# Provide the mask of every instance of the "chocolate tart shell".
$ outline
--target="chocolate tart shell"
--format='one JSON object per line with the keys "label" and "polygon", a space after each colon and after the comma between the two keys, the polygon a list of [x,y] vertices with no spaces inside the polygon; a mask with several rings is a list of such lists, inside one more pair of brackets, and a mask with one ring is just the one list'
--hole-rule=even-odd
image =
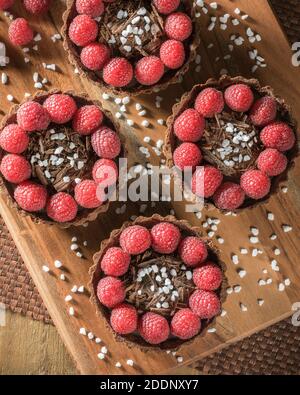
{"label": "chocolate tart shell", "polygon": [[96,314],[101,318],[105,319],[107,327],[117,341],[125,342],[129,348],[137,347],[144,351],[156,350],[154,351],[179,350],[182,346],[193,343],[199,337],[204,337],[209,326],[213,325],[217,317],[210,320],[201,320],[202,325],[200,333],[193,338],[188,340],[182,340],[178,338],[170,338],[159,345],[152,345],[144,341],[141,336],[135,334],[123,336],[117,334],[109,324],[110,310],[100,303],[97,296],[97,286],[99,281],[104,275],[99,264],[101,260],[108,248],[119,245],[119,239],[120,235],[125,228],[134,225],[140,225],[149,228],[160,222],[168,222],[175,225],[187,236],[194,236],[201,237],[206,243],[209,249],[209,259],[213,259],[219,266],[223,273],[223,282],[218,292],[222,305],[225,301],[227,295],[226,290],[228,283],[225,275],[226,269],[226,265],[219,259],[219,252],[213,244],[211,240],[202,236],[200,227],[192,227],[186,220],[179,220],[172,216],[161,217],[158,213],[150,217],[137,217],[134,222],[129,221],[124,223],[121,228],[112,231],[109,238],[101,242],[99,251],[95,253],[93,258],[94,264],[90,268],[89,272],[90,276],[90,281],[88,285],[91,293],[91,302],[96,306]]}
{"label": "chocolate tart shell", "polygon": [[[268,86],[262,87],[260,83],[257,79],[247,79],[241,76],[231,77],[227,75],[223,75],[219,80],[213,79],[208,79],[205,83],[194,86],[191,91],[187,92],[182,96],[180,101],[173,106],[172,110],[172,114],[167,121],[167,128],[165,137],[164,152],[166,159],[166,163],[169,168],[174,167],[173,157],[173,153],[177,145],[177,138],[174,133],[173,128],[174,123],[177,117],[188,108],[194,107],[194,103],[197,96],[203,89],[211,87],[222,90],[233,84],[243,83],[251,87],[254,92],[261,96],[267,95],[275,98],[279,108],[280,120],[288,123],[295,133],[296,141],[294,147],[286,153],[288,160],[288,166],[284,173],[271,179],[271,189],[269,193],[265,198],[256,201],[252,199],[246,200],[243,206],[233,211],[239,213],[246,209],[251,209],[268,202],[271,196],[277,192],[281,182],[285,180],[290,169],[294,167],[295,161],[299,154],[297,130],[297,122],[292,114],[291,107],[281,97],[277,96],[272,87]],[[221,212],[227,213],[229,210],[220,210],[210,201],[205,200],[204,208],[211,210],[216,208]]]}
{"label": "chocolate tart shell", "polygon": [[[24,217],[30,217],[33,222],[39,224],[56,225],[62,228],[68,228],[71,226],[81,226],[96,219],[99,215],[107,212],[111,203],[108,201],[99,207],[94,209],[82,209],[78,214],[75,220],[64,223],[60,223],[50,220],[45,213],[31,213],[21,209],[14,199],[13,195],[14,190],[11,184],[3,178],[0,172],[0,188],[7,194],[7,202],[9,206],[17,210],[20,215]],[[73,91],[62,91],[55,89],[48,92],[38,92],[20,103],[20,104],[12,106],[8,114],[3,119],[0,126],[1,131],[7,125],[16,122],[16,115],[17,111],[21,105],[28,101],[44,102],[46,98],[53,94],[60,93],[68,94],[74,98],[77,104],[85,105],[88,104],[94,104],[99,107],[109,122],[110,126],[114,128],[116,131],[120,131],[120,126],[111,113],[103,108],[100,102],[89,98],[87,94],[83,93],[76,93]],[[127,156],[127,151],[124,139],[119,133],[122,145],[122,156]],[[5,151],[0,148],[0,162],[5,152]]]}
{"label": "chocolate tart shell", "polygon": [[193,31],[191,36],[189,39],[189,51],[188,56],[183,66],[177,70],[167,72],[158,83],[148,87],[138,84],[138,86],[118,88],[108,85],[92,71],[85,68],[81,63],[79,53],[75,44],[73,44],[69,38],[68,33],[69,26],[71,22],[77,14],[75,2],[74,0],[67,0],[66,2],[67,8],[63,15],[63,24],[61,32],[63,39],[63,44],[68,56],[69,61],[74,67],[78,69],[80,76],[84,77],[101,89],[112,95],[119,96],[134,96],[142,94],[149,94],[166,89],[169,85],[178,83],[189,69],[190,65],[195,59],[197,49],[200,43],[200,37],[196,21],[195,12],[195,8],[191,0],[182,0],[188,10],[193,23]]}

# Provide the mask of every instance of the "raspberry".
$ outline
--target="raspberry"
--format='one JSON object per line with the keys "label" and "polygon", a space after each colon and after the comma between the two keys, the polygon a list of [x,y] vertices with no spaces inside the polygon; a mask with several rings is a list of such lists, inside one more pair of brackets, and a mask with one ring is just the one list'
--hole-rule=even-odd
{"label": "raspberry", "polygon": [[247,112],[252,105],[254,100],[254,96],[252,91],[250,87],[244,84],[236,84],[228,87],[226,90],[224,95],[227,106],[234,111],[239,112]]}
{"label": "raspberry", "polygon": [[23,46],[29,44],[33,39],[33,31],[26,20],[23,18],[17,18],[10,24],[8,32],[8,36],[13,45],[19,46]]}
{"label": "raspberry", "polygon": [[263,127],[275,120],[277,113],[277,103],[274,97],[266,96],[262,97],[255,102],[252,107],[250,113],[250,118],[253,124],[260,127]]}
{"label": "raspberry", "polygon": [[127,85],[132,81],[133,77],[133,68],[130,62],[124,58],[114,58],[105,65],[103,69],[103,78],[104,82],[115,87],[123,87]]}
{"label": "raspberry", "polygon": [[183,41],[185,40],[191,35],[192,31],[192,22],[189,16],[183,13],[179,12],[171,14],[166,18],[165,23],[165,32],[170,39],[174,39],[179,41]]}
{"label": "raspberry", "polygon": [[29,138],[27,133],[21,128],[16,124],[10,124],[3,129],[0,135],[0,145],[2,149],[10,153],[19,154],[23,152],[27,149],[29,142]]}
{"label": "raspberry", "polygon": [[30,164],[23,156],[15,154],[6,154],[2,159],[0,167],[0,170],[5,179],[11,183],[18,184],[30,178],[31,176],[31,168]]}
{"label": "raspberry", "polygon": [[206,264],[200,267],[195,269],[193,272],[193,280],[197,288],[208,291],[213,291],[217,290],[220,286],[222,282],[222,277],[223,277],[221,269],[215,264],[211,262],[207,262]]}
{"label": "raspberry", "polygon": [[17,122],[20,127],[24,130],[28,132],[44,130],[48,127],[50,122],[50,118],[48,113],[44,107],[38,103],[33,101],[29,101],[21,105],[17,112]]}
{"label": "raspberry", "polygon": [[110,58],[110,49],[106,46],[104,44],[98,43],[91,43],[86,46],[82,49],[80,57],[81,59],[82,64],[87,68],[94,71],[102,70],[104,66],[108,61]]}
{"label": "raspberry", "polygon": [[115,162],[109,159],[99,159],[99,160],[95,162],[92,172],[94,181],[98,184],[100,184],[104,187],[107,187],[115,184],[117,180],[118,176],[118,168]]}
{"label": "raspberry", "polygon": [[180,1],[181,0],[154,0],[153,2],[159,13],[167,15],[173,12],[179,7]]}
{"label": "raspberry", "polygon": [[196,169],[195,173],[193,174],[192,181],[192,189],[193,193],[200,197],[208,198],[212,196],[221,184],[223,179],[222,173],[216,168],[212,166],[204,166]]}
{"label": "raspberry", "polygon": [[261,133],[260,136],[262,143],[268,148],[274,148],[280,151],[287,151],[291,149],[295,143],[295,135],[293,131],[288,124],[281,122],[274,122],[264,128]]}
{"label": "raspberry", "polygon": [[90,16],[94,18],[98,17],[102,15],[104,11],[104,5],[102,0],[76,0],[76,9],[79,14],[85,14]]}
{"label": "raspberry", "polygon": [[117,306],[112,310],[110,320],[111,325],[115,332],[122,335],[129,334],[135,332],[137,328],[138,318],[137,311],[134,306],[124,303]]}
{"label": "raspberry", "polygon": [[95,105],[87,105],[80,108],[75,112],[72,123],[73,129],[78,133],[82,135],[89,135],[97,128],[102,124],[103,118],[103,114],[101,110]]}
{"label": "raspberry", "polygon": [[198,316],[202,319],[210,319],[217,315],[220,311],[221,305],[220,301],[218,297],[214,292],[202,290],[196,290],[191,296],[189,300],[189,305],[192,311]]}
{"label": "raspberry", "polygon": [[202,156],[201,151],[196,144],[185,142],[187,143],[182,143],[180,146],[175,149],[173,156],[174,163],[179,169],[183,170],[187,167],[191,167],[194,168],[199,165],[202,159]]}
{"label": "raspberry", "polygon": [[120,245],[122,249],[128,253],[133,255],[137,255],[142,253],[146,251],[151,245],[151,239],[150,232],[145,227],[138,225],[130,226],[123,230],[120,236]]}
{"label": "raspberry", "polygon": [[120,154],[121,150],[121,143],[119,138],[116,132],[105,126],[99,128],[96,132],[93,133],[91,139],[92,146],[97,155],[100,157],[108,159],[114,159]]}
{"label": "raspberry", "polygon": [[195,108],[203,117],[207,118],[211,118],[218,114],[222,112],[224,108],[224,102],[223,93],[213,88],[207,88],[198,94],[195,103]]}
{"label": "raspberry", "polygon": [[89,208],[90,209],[99,207],[102,203],[98,198],[97,191],[97,185],[95,181],[91,180],[84,180],[82,181],[76,185],[74,192],[75,192],[75,199],[79,205],[85,208]]}
{"label": "raspberry", "polygon": [[269,177],[259,170],[248,170],[242,175],[240,180],[241,186],[247,195],[253,199],[257,200],[263,198],[268,194],[270,190],[271,184]]}
{"label": "raspberry", "polygon": [[46,207],[47,215],[52,219],[57,222],[61,222],[62,223],[66,222],[71,221],[76,217],[78,209],[77,203],[72,196],[64,192],[60,192],[51,196],[48,202]]}
{"label": "raspberry", "polygon": [[137,62],[135,69],[135,77],[138,82],[143,85],[152,85],[156,83],[160,80],[164,73],[164,65],[162,61],[158,57],[154,56],[148,56],[144,57]]}
{"label": "raspberry", "polygon": [[5,10],[13,6],[14,2],[14,0],[0,0],[0,10]]}
{"label": "raspberry", "polygon": [[71,96],[64,94],[53,94],[47,98],[43,104],[44,108],[46,109],[50,116],[52,122],[59,124],[63,124],[69,122],[72,118],[77,110],[77,106],[75,100]]}
{"label": "raspberry", "polygon": [[203,134],[205,126],[205,120],[196,110],[192,109],[187,109],[175,120],[174,125],[174,132],[177,137],[182,141],[187,142],[196,142],[200,140]]}
{"label": "raspberry", "polygon": [[171,69],[179,69],[183,64],[185,60],[185,51],[184,46],[181,41],[173,40],[166,40],[162,45],[160,49],[160,58],[162,62],[163,62],[165,66]]}
{"label": "raspberry", "polygon": [[219,187],[213,196],[214,203],[219,209],[224,210],[234,210],[240,207],[243,203],[245,199],[245,194],[243,190],[239,185],[232,182],[225,182]]}
{"label": "raspberry", "polygon": [[181,234],[179,228],[171,223],[166,222],[162,222],[153,226],[151,230],[152,248],[157,252],[163,254],[170,254],[174,252],[177,248],[181,238]]}
{"label": "raspberry", "polygon": [[207,259],[208,253],[206,245],[200,238],[192,236],[188,236],[181,241],[178,251],[180,256],[182,260],[187,266],[192,267],[196,266],[203,262]]}
{"label": "raspberry", "polygon": [[263,172],[269,176],[276,176],[284,172],[286,168],[288,163],[287,158],[284,154],[280,152],[275,149],[269,148],[268,148],[262,152],[261,153],[258,158],[257,163],[258,168]]}
{"label": "raspberry", "polygon": [[87,15],[77,15],[72,21],[69,28],[69,36],[72,42],[78,46],[85,46],[90,43],[96,40],[98,33],[98,26],[96,21]]}
{"label": "raspberry", "polygon": [[171,324],[171,334],[181,339],[186,340],[192,338],[198,334],[201,328],[201,321],[198,316],[194,313],[188,308],[184,308],[176,312],[172,319]]}
{"label": "raspberry", "polygon": [[27,11],[31,13],[31,14],[38,15],[48,11],[49,8],[51,3],[51,0],[23,0],[23,4]]}
{"label": "raspberry", "polygon": [[105,306],[109,308],[112,308],[119,304],[123,302],[125,298],[125,289],[123,284],[121,280],[114,277],[109,276],[101,279],[98,284],[97,289],[97,295],[100,302]]}
{"label": "raspberry", "polygon": [[41,210],[45,208],[47,200],[47,192],[46,188],[42,185],[29,181],[24,181],[16,187],[14,193],[14,197],[19,206],[24,210],[31,212],[36,212]]}
{"label": "raspberry", "polygon": [[102,259],[101,264],[101,268],[106,275],[116,277],[124,275],[128,270],[130,262],[130,255],[118,247],[110,247],[106,252]]}
{"label": "raspberry", "polygon": [[155,313],[148,312],[143,315],[140,319],[138,324],[138,328],[139,332],[142,337],[146,342],[154,345],[159,344],[163,342],[168,339],[170,331],[169,325],[167,319]]}

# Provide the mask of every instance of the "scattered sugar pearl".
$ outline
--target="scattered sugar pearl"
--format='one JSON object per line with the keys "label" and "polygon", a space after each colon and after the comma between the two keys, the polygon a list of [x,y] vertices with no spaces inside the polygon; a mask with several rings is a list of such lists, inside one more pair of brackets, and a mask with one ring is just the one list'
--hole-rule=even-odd
{"label": "scattered sugar pearl", "polygon": [[262,299],[258,299],[257,302],[259,306],[262,306],[264,304],[264,300]]}
{"label": "scattered sugar pearl", "polygon": [[239,285],[237,285],[233,287],[234,292],[236,293],[240,293],[240,292],[242,289],[243,288]]}
{"label": "scattered sugar pearl", "polygon": [[78,244],[74,243],[72,245],[71,243],[70,249],[73,251],[77,250],[79,248]]}
{"label": "scattered sugar pearl", "polygon": [[61,261],[57,260],[55,260],[54,265],[56,268],[61,268],[62,266],[62,265]]}
{"label": "scattered sugar pearl", "polygon": [[289,225],[282,225],[282,228],[285,233],[289,233],[288,232],[292,231],[293,228]]}
{"label": "scattered sugar pearl", "polygon": [[115,367],[120,368],[122,367],[120,366],[122,366],[120,362],[116,362]]}
{"label": "scattered sugar pearl", "polygon": [[42,269],[45,273],[49,273],[50,270],[48,266],[44,265],[43,264]]}
{"label": "scattered sugar pearl", "polygon": [[276,240],[277,239],[277,235],[276,234],[272,234],[270,237],[271,240]]}
{"label": "scattered sugar pearl", "polygon": [[216,328],[209,328],[207,331],[207,333],[215,333],[216,332]]}
{"label": "scattered sugar pearl", "polygon": [[64,274],[61,274],[60,277],[61,280],[64,281],[66,280],[66,278]]}
{"label": "scattered sugar pearl", "polygon": [[281,189],[283,193],[287,193],[288,191],[288,187],[284,186],[281,188]]}
{"label": "scattered sugar pearl", "polygon": [[78,291],[78,287],[75,285],[74,285],[71,290],[71,292],[76,293]]}
{"label": "scattered sugar pearl", "polygon": [[274,219],[275,217],[273,213],[269,212],[268,211],[267,216],[268,220],[270,221],[274,221]]}
{"label": "scattered sugar pearl", "polygon": [[241,311],[245,312],[248,311],[247,306],[242,303],[240,303],[240,307]]}
{"label": "scattered sugar pearl", "polygon": [[239,262],[239,259],[237,255],[232,255],[232,261],[236,266]]}
{"label": "scattered sugar pearl", "polygon": [[248,254],[248,250],[245,248],[241,248],[240,251],[242,255],[244,255]]}
{"label": "scattered sugar pearl", "polygon": [[249,239],[250,243],[255,244],[257,244],[259,241],[258,237],[254,236],[253,236],[249,237]]}
{"label": "scattered sugar pearl", "polygon": [[234,288],[230,287],[226,289],[227,294],[229,295],[233,293],[233,289]]}
{"label": "scattered sugar pearl", "polygon": [[224,244],[224,239],[220,237],[217,237],[217,242],[218,240],[219,244]]}
{"label": "scattered sugar pearl", "polygon": [[128,365],[132,367],[134,364],[133,360],[132,359],[128,359],[126,362],[127,364]]}
{"label": "scattered sugar pearl", "polygon": [[240,278],[244,278],[245,277],[247,273],[246,270],[242,269],[241,268],[238,272],[238,276],[239,274]]}
{"label": "scattered sugar pearl", "polygon": [[183,361],[183,357],[179,356],[177,358],[177,362],[180,363],[184,362]]}
{"label": "scattered sugar pearl", "polygon": [[68,295],[65,297],[65,301],[68,302],[72,300],[73,299],[71,295]]}
{"label": "scattered sugar pearl", "polygon": [[91,332],[89,332],[87,336],[89,338],[87,339],[93,340],[94,338],[94,334]]}
{"label": "scattered sugar pearl", "polygon": [[280,270],[278,264],[279,263],[275,260],[272,260],[271,262],[271,266],[272,270],[276,271],[277,272]]}
{"label": "scattered sugar pearl", "polygon": [[281,254],[281,252],[279,248],[275,248],[274,250],[274,254],[277,256]]}
{"label": "scattered sugar pearl", "polygon": [[221,316],[222,317],[226,316],[227,312],[226,310],[222,309]]}
{"label": "scattered sugar pearl", "polygon": [[86,336],[86,329],[82,327],[81,329],[80,327],[79,333],[84,336]]}
{"label": "scattered sugar pearl", "polygon": [[104,354],[100,352],[101,353],[97,353],[99,354],[97,355],[100,360],[103,360],[105,358],[105,354]]}
{"label": "scattered sugar pearl", "polygon": [[82,285],[78,288],[78,292],[83,293],[84,293],[85,289],[83,285]]}
{"label": "scattered sugar pearl", "polygon": [[259,230],[255,227],[251,227],[250,229],[252,234],[255,236],[258,236],[259,234]]}
{"label": "scattered sugar pearl", "polygon": [[97,344],[101,343],[102,340],[100,338],[96,337],[95,340],[96,345]]}
{"label": "scattered sugar pearl", "polygon": [[69,310],[69,314],[70,316],[74,316],[75,314],[74,308],[72,307],[70,307]]}
{"label": "scattered sugar pearl", "polygon": [[286,286],[290,286],[291,284],[291,280],[288,278],[284,280],[285,287]]}
{"label": "scattered sugar pearl", "polygon": [[283,292],[285,289],[285,285],[282,283],[281,282],[278,286],[278,290],[279,292]]}

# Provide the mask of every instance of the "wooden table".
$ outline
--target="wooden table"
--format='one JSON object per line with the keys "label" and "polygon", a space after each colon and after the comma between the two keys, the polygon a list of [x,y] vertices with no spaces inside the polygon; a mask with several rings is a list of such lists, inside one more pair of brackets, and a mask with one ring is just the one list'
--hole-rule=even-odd
{"label": "wooden table", "polygon": [[[217,331],[198,338],[192,346],[184,346],[180,352],[186,365],[268,326],[290,315],[292,303],[300,300],[300,269],[297,263],[299,252],[299,226],[298,221],[300,210],[300,169],[298,164],[284,184],[288,186],[289,194],[281,192],[271,198],[269,203],[251,211],[247,210],[238,217],[226,217],[216,211],[204,212],[201,220],[185,212],[184,204],[174,203],[173,207],[178,217],[187,219],[193,224],[198,226],[208,217],[219,217],[221,222],[215,236],[222,236],[225,240],[221,255],[222,260],[226,262],[228,280],[231,286],[242,285],[242,291],[229,296],[224,307],[228,315],[218,318],[216,326]],[[0,212],[7,224],[26,264],[65,343],[72,354],[81,373],[141,373],[176,372],[178,365],[173,355],[160,354],[149,352],[146,359],[144,353],[136,350],[132,351],[113,341],[103,322],[95,317],[94,308],[88,301],[88,295],[76,296],[74,306],[77,314],[71,319],[68,314],[69,306],[63,301],[73,284],[88,284],[87,272],[93,252],[97,250],[99,242],[131,215],[138,213],[138,205],[128,203],[126,213],[116,216],[113,209],[110,214],[100,219],[86,228],[63,231],[55,227],[35,226],[30,220],[22,219],[5,204],[5,196],[0,194]],[[217,14],[222,15],[226,12],[232,13],[238,5],[250,17],[239,26],[207,33],[208,17],[201,17],[199,21],[204,31],[200,51],[202,60],[200,73],[189,73],[180,86],[173,87],[160,94],[164,97],[162,108],[158,111],[154,104],[155,95],[136,99],[147,108],[152,129],[143,130],[140,126],[131,131],[123,127],[123,132],[130,139],[132,147],[137,147],[148,134],[155,141],[163,136],[164,128],[157,125],[157,118],[167,118],[175,98],[179,96],[196,82],[203,81],[225,68],[232,74],[242,73],[246,76],[252,76],[248,51],[245,46],[236,46],[228,61],[228,45],[232,33],[245,35],[245,28],[249,26],[263,37],[263,42],[255,44],[269,66],[259,69],[256,74],[264,84],[270,84],[293,105],[296,117],[300,121],[300,103],[299,72],[291,63],[291,52],[287,41],[267,1],[235,1],[221,0]],[[48,88],[54,88],[86,90],[93,97],[100,98],[102,93],[85,80],[81,80],[73,73],[60,43],[52,43],[49,37],[60,29],[63,3],[56,1],[50,17],[33,23],[44,39],[39,44],[39,50],[31,54],[32,66],[25,64],[22,53],[8,45],[11,62],[9,69],[11,84],[3,88],[3,95],[12,94],[17,100],[21,100],[25,91],[33,92],[32,72],[37,71],[50,81]],[[105,361],[98,361],[99,346],[78,333],[81,326],[101,337],[109,349],[109,358]],[[70,251],[70,240],[75,234],[79,240],[88,240],[88,247],[84,249],[86,260],[80,261]],[[59,272],[52,267],[55,259],[62,260],[69,282],[58,282]],[[254,246],[249,243],[249,233],[251,225],[260,229],[260,243]],[[274,257],[274,247],[280,248],[280,272],[271,271],[270,262]],[[262,249],[263,253],[254,259],[251,255],[241,256],[238,250],[242,247]],[[170,208],[165,204],[159,204],[155,210],[148,208],[146,215],[158,210],[161,214],[168,213]],[[58,72],[54,73],[43,69],[42,62],[58,64]],[[142,120],[137,116],[133,102],[129,108],[129,115],[139,126]],[[293,283],[282,292],[277,291],[279,284],[289,277]],[[273,280],[271,285],[262,287],[257,283],[261,278]],[[240,265],[233,265],[231,260],[233,252],[240,256]],[[42,272],[41,267],[46,261],[52,270],[50,275]],[[241,280],[237,272],[240,267],[246,269],[248,275]],[[282,224],[293,225],[293,232],[283,233]],[[274,213],[276,221],[267,221],[267,211]],[[116,360],[121,360],[123,367],[121,371],[114,367]],[[132,368],[125,364],[129,357],[136,362]],[[279,238],[272,242],[269,237],[275,231]],[[104,104],[116,112],[112,101]],[[240,303],[247,306],[247,312],[241,312]],[[4,103],[3,112],[7,111],[10,103]],[[266,302],[259,308],[258,299],[262,299]],[[2,36],[5,23],[0,26]],[[158,163],[155,155],[151,163]],[[134,155],[136,160],[142,160],[139,155]]]}

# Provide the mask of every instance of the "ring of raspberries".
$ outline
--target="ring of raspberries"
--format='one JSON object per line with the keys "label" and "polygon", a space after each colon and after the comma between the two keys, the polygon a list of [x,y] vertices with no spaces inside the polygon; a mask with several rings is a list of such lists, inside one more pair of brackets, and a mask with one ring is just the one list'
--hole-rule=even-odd
{"label": "ring of raspberries", "polygon": [[128,223],[121,229],[112,233],[110,239],[103,242],[101,249],[94,257],[95,264],[91,270],[92,278],[91,284],[92,292],[92,299],[107,319],[115,334],[124,340],[148,347],[158,345],[162,348],[173,348],[198,335],[221,311],[221,289],[223,285],[223,271],[214,248],[203,239],[198,232],[184,221],[179,221],[172,217],[164,218],[154,214],[151,218],[140,217],[132,223]]}
{"label": "ring of raspberries", "polygon": [[113,120],[111,114],[103,110],[99,103],[91,101],[83,95],[77,95],[56,91],[45,94],[39,94],[11,110],[10,114],[5,118],[0,135],[0,171],[9,195],[18,209],[27,214],[37,222],[58,223],[65,227],[72,225],[80,225],[90,220],[94,220],[99,213],[107,211],[109,203],[104,194],[101,200],[102,191],[106,192],[108,186],[117,182],[118,174],[117,159],[125,153],[118,132],[118,126]]}
{"label": "ring of raspberries", "polygon": [[179,104],[174,106],[172,115],[168,121],[168,128],[166,136],[165,151],[169,167],[175,166],[181,171],[191,169],[193,173],[189,186],[193,194],[200,198],[204,198],[206,203],[213,204],[221,210],[230,211],[252,206],[257,202],[267,198],[275,189],[295,154],[296,133],[296,124],[291,115],[290,110],[283,100],[275,96],[270,87],[261,88],[257,80],[247,80],[241,77],[231,78],[225,75],[218,81],[209,80],[206,84],[195,86],[192,91],[184,96]]}
{"label": "ring of raspberries", "polygon": [[194,56],[198,40],[194,33],[193,10],[187,0],[79,0],[73,1],[69,0],[67,10],[64,16],[64,22],[63,32],[65,47],[73,64],[94,82],[116,93],[137,93],[153,91],[154,87],[160,89],[166,84],[177,82],[180,76],[185,73]]}

